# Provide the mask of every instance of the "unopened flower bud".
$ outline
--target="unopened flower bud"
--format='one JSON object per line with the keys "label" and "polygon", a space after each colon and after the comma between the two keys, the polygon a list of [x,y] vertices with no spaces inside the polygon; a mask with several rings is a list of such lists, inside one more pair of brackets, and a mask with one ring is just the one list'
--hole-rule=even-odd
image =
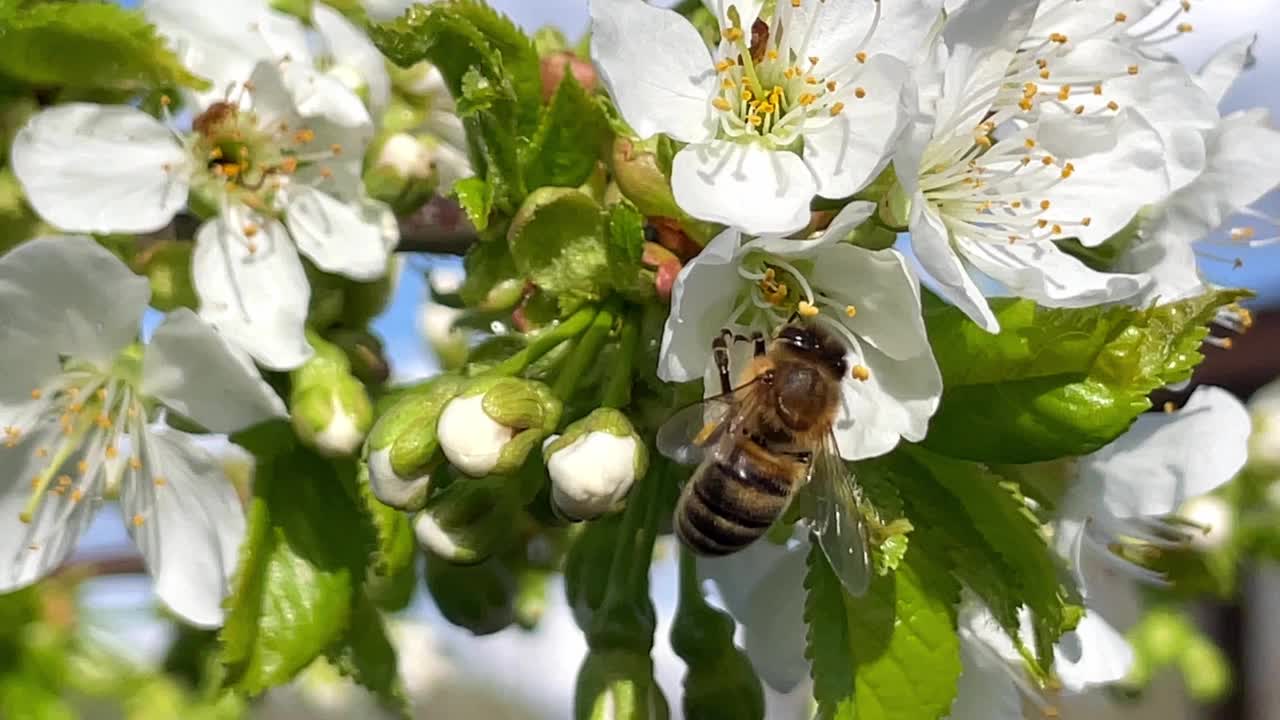
{"label": "unopened flower bud", "polygon": [[515,378],[489,378],[473,383],[444,407],[436,427],[441,448],[452,465],[472,477],[511,473],[522,465],[530,450],[555,428],[561,412],[561,403],[544,384]]}
{"label": "unopened flower bud", "polygon": [[620,136],[615,139],[612,150],[611,165],[618,188],[636,207],[642,215],[679,218],[686,216],[674,199],[669,179],[660,166],[655,154],[629,138]]}
{"label": "unopened flower bud", "polygon": [[487,559],[509,542],[513,534],[520,505],[519,489],[508,478],[492,476],[484,479],[458,478],[444,490],[432,498],[429,504],[414,519],[414,529],[420,545],[448,561],[460,564],[474,564]]}
{"label": "unopened flower bud", "polygon": [[435,429],[443,407],[467,385],[464,379],[450,375],[442,375],[405,394],[381,415],[369,434],[364,449],[363,460],[367,464],[370,485],[376,497],[385,504],[408,511],[417,511],[425,506],[432,476],[444,462]]}
{"label": "unopened flower bud", "polygon": [[575,692],[575,704],[574,719],[579,720],[667,720],[670,715],[669,706],[654,677],[653,663],[649,653],[631,649],[593,650],[588,655],[579,671]]}
{"label": "unopened flower bud", "polygon": [[438,176],[436,169],[436,148],[439,142],[429,137],[417,137],[401,131],[387,135],[375,144],[371,156],[373,160],[363,176],[366,189],[370,196],[387,203],[398,213],[409,213],[419,208],[430,198],[437,188]]}
{"label": "unopened flower bud", "polygon": [[586,93],[594,92],[598,84],[598,75],[591,61],[579,57],[571,51],[562,50],[550,52],[541,59],[542,98],[544,102],[550,102],[567,73],[571,73],[578,84]]}
{"label": "unopened flower bud", "polygon": [[567,427],[563,435],[549,440],[544,446],[544,457],[552,485],[552,499],[556,509],[565,516],[574,520],[588,520],[619,509],[637,478],[643,476],[648,466],[647,448],[624,414],[612,408],[601,408]]}
{"label": "unopened flower bud", "polygon": [[509,626],[515,619],[514,598],[517,586],[514,573],[497,557],[476,565],[459,565],[427,552],[425,566],[425,583],[438,609],[448,621],[477,635],[493,634]]}
{"label": "unopened flower bud", "polygon": [[360,445],[373,421],[373,407],[363,384],[351,374],[351,367],[344,350],[312,333],[308,339],[315,351],[311,359],[291,373],[292,387],[290,401],[291,420],[295,431],[302,442],[329,456],[350,456]]}
{"label": "unopened flower bud", "polygon": [[1208,551],[1220,548],[1230,540],[1233,526],[1233,513],[1228,503],[1219,497],[1207,495],[1193,498],[1187,501],[1178,512],[1179,516],[1194,525],[1190,532],[1192,546],[1201,551]]}

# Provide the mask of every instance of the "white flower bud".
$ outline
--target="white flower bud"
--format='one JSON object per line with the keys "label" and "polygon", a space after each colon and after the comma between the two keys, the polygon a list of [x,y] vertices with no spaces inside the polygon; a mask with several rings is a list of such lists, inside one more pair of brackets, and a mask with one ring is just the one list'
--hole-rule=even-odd
{"label": "white flower bud", "polygon": [[1219,497],[1206,495],[1190,499],[1182,507],[1178,515],[1199,527],[1191,530],[1191,545],[1199,550],[1206,551],[1219,549],[1230,539],[1233,528],[1233,513],[1229,505]]}
{"label": "white flower bud", "polygon": [[430,179],[434,174],[434,154],[431,149],[408,133],[395,133],[385,140],[378,155],[376,166],[393,169],[399,177],[410,179]]}
{"label": "white flower bud", "polygon": [[456,294],[460,291],[465,280],[465,274],[461,268],[455,267],[437,267],[430,270],[428,274],[428,283],[432,293],[436,295],[451,295]]}
{"label": "white flower bud", "polygon": [[457,341],[458,335],[453,328],[454,322],[464,311],[437,303],[429,302],[422,305],[419,314],[419,328],[423,336],[434,346],[444,345]]}
{"label": "white flower bud", "polygon": [[454,558],[463,551],[450,534],[441,527],[430,512],[420,512],[414,522],[415,537],[422,546],[438,556],[445,558]]}
{"label": "white flower bud", "polygon": [[552,483],[552,498],[557,508],[569,518],[580,520],[591,519],[617,509],[629,492],[636,478],[638,443],[634,436],[620,436],[604,431],[592,431],[584,434],[573,442],[557,450],[546,458],[546,464]]}
{"label": "white flower bud", "polygon": [[451,464],[469,476],[481,477],[490,473],[498,463],[503,446],[514,437],[517,431],[492,419],[483,409],[484,395],[454,398],[445,407],[438,422],[437,433],[441,448]]}
{"label": "white flower bud", "polygon": [[357,426],[355,417],[344,408],[336,394],[331,399],[333,414],[331,420],[311,438],[315,446],[327,455],[338,456],[351,456],[364,440],[367,428],[363,429]]}

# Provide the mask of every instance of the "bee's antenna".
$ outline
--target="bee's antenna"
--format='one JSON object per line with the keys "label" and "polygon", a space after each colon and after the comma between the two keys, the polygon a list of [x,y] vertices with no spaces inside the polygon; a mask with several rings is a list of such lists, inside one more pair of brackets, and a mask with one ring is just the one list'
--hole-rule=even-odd
{"label": "bee's antenna", "polygon": [[790,324],[795,322],[800,316],[798,310],[793,310],[793,311],[786,321],[786,324]]}

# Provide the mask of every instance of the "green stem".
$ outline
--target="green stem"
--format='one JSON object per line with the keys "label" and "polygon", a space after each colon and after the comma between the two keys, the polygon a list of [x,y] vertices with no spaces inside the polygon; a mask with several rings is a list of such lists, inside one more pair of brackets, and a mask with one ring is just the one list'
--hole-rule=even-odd
{"label": "green stem", "polygon": [[568,402],[592,363],[598,361],[599,354],[611,330],[617,314],[617,302],[611,301],[596,314],[590,325],[583,334],[560,370],[552,392],[563,402]]}
{"label": "green stem", "polygon": [[585,306],[566,319],[555,326],[545,330],[532,339],[528,345],[501,363],[477,375],[476,377],[512,377],[517,375],[539,358],[564,341],[578,336],[591,324],[599,309],[594,306]]}
{"label": "green stem", "polygon": [[633,375],[634,357],[639,336],[639,319],[634,312],[623,318],[619,346],[617,367],[614,373],[608,380],[603,392],[601,406],[619,409],[629,404]]}
{"label": "green stem", "polygon": [[648,574],[657,533],[657,518],[666,495],[665,485],[669,479],[665,463],[657,461],[633,491],[625,509],[608,575],[607,590],[590,629],[589,640],[630,644],[642,641],[650,648],[656,621],[648,595]]}

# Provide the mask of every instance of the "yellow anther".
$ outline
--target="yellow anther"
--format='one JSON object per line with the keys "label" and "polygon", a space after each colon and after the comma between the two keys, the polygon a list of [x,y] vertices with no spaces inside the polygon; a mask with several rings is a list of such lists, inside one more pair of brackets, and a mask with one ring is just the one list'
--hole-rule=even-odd
{"label": "yellow anther", "polygon": [[1073,113],[1077,115],[1082,115],[1085,111],[1085,105],[1078,105],[1073,109]]}
{"label": "yellow anther", "polygon": [[744,35],[743,30],[739,27],[731,27],[725,29],[722,34],[724,39],[730,42],[737,42],[742,39]]}
{"label": "yellow anther", "polygon": [[1048,69],[1044,69],[1039,72],[1039,77],[1044,80],[1050,79],[1051,75],[1050,71]]}
{"label": "yellow anther", "polygon": [[1022,207],[1022,203],[1020,200],[1016,200],[1009,204],[1013,209],[1018,209]]}
{"label": "yellow anther", "polygon": [[1051,229],[1052,234],[1061,235],[1063,232],[1062,226],[1058,224],[1054,224]]}
{"label": "yellow anther", "polygon": [[1024,98],[1020,100],[1018,104],[1020,108],[1024,111],[1030,112],[1034,106],[1033,102],[1029,99],[1024,97]]}
{"label": "yellow anther", "polygon": [[328,167],[321,167],[319,171],[320,176],[325,179],[332,179],[333,175],[332,169]]}
{"label": "yellow anther", "polygon": [[810,318],[818,315],[820,311],[817,307],[807,301],[803,300],[797,304],[797,312],[801,317]]}
{"label": "yellow anther", "polygon": [[83,490],[76,488],[71,491],[70,499],[73,503],[81,501],[84,496]]}
{"label": "yellow anther", "polygon": [[777,60],[779,57],[777,50],[773,49],[767,50],[766,57],[770,60]]}
{"label": "yellow anther", "polygon": [[35,454],[36,458],[47,458],[49,455],[49,449],[42,447],[36,449]]}
{"label": "yellow anther", "polygon": [[843,110],[845,106],[843,102],[838,102],[831,106],[830,113],[831,116],[835,116],[840,114]]}
{"label": "yellow anther", "polygon": [[829,92],[834,92],[837,88],[837,82],[833,80],[829,80],[825,86]]}
{"label": "yellow anther", "polygon": [[1037,66],[1042,69],[1046,68],[1049,62],[1045,59],[1041,58],[1035,61]]}
{"label": "yellow anther", "polygon": [[861,64],[865,64],[868,58],[867,53],[860,51],[855,54],[855,59]]}
{"label": "yellow anther", "polygon": [[1045,155],[1041,161],[1043,165],[1048,166],[1053,165],[1055,161],[1051,155]]}
{"label": "yellow anther", "polygon": [[43,391],[38,388],[31,390],[30,397],[34,400],[39,400],[43,395]]}
{"label": "yellow anther", "polygon": [[89,464],[87,460],[80,460],[77,464],[77,468],[78,472],[82,475],[88,473],[89,469]]}
{"label": "yellow anther", "polygon": [[722,73],[727,71],[737,64],[731,59],[726,58],[719,61],[715,66],[717,71]]}
{"label": "yellow anther", "polygon": [[1058,99],[1062,101],[1066,101],[1070,97],[1071,91],[1071,85],[1062,85],[1059,90],[1057,95]]}
{"label": "yellow anther", "polygon": [[162,476],[156,476],[153,480],[153,484],[157,487],[163,487],[167,485],[167,479]]}
{"label": "yellow anther", "polygon": [[1184,12],[1189,12],[1191,9],[1191,5],[1190,0],[1181,0],[1181,7]]}
{"label": "yellow anther", "polygon": [[292,174],[297,170],[298,162],[295,158],[289,157],[281,161],[279,168],[284,174]]}
{"label": "yellow anther", "polygon": [[809,56],[808,59],[811,64],[815,66],[820,63],[820,58],[817,56]]}
{"label": "yellow anther", "polygon": [[233,178],[239,175],[241,168],[239,164],[235,163],[229,163],[218,166],[218,168],[222,174],[230,178]]}
{"label": "yellow anther", "polygon": [[851,376],[859,381],[866,382],[870,377],[870,371],[867,367],[860,365],[854,365],[851,370]]}
{"label": "yellow anther", "polygon": [[130,469],[135,470],[140,470],[142,467],[142,463],[139,457],[135,456],[131,456],[128,462]]}
{"label": "yellow anther", "polygon": [[1081,224],[1086,227],[1090,226],[1092,221],[1092,217],[1086,217],[1081,220]]}
{"label": "yellow anther", "polygon": [[1068,37],[1061,33],[1055,32],[1050,34],[1049,38],[1051,42],[1060,44],[1064,44],[1068,42]]}
{"label": "yellow anther", "polygon": [[847,305],[845,309],[845,314],[850,318],[854,318],[857,314],[857,310],[855,306],[851,305]]}
{"label": "yellow anther", "polygon": [[1048,225],[1048,221],[1044,219],[1037,220],[1037,227],[1044,230]]}
{"label": "yellow anther", "polygon": [[1029,149],[1034,149],[1037,145],[1037,141],[1033,138],[1028,138],[1024,140],[1024,145]]}
{"label": "yellow anther", "polygon": [[723,111],[729,111],[733,108],[730,103],[722,97],[717,97],[711,102],[716,109]]}
{"label": "yellow anther", "polygon": [[171,98],[167,94],[161,96],[160,100],[161,106],[168,107],[172,102]]}
{"label": "yellow anther", "polygon": [[343,151],[342,145],[338,143],[334,143],[330,145],[330,151],[334,156],[341,155]]}
{"label": "yellow anther", "polygon": [[1176,26],[1177,31],[1180,33],[1189,33],[1193,31],[1193,25],[1190,23],[1181,23]]}
{"label": "yellow anther", "polygon": [[56,483],[58,486],[65,487],[70,486],[73,482],[71,476],[64,474],[57,476]]}
{"label": "yellow anther", "polygon": [[797,99],[797,103],[802,106],[808,106],[812,104],[816,101],[817,97],[816,95],[809,93],[804,93]]}
{"label": "yellow anther", "polygon": [[1029,165],[1031,161],[1031,157],[1027,156],[1023,156],[1021,160],[1021,164],[1024,166]]}
{"label": "yellow anther", "polygon": [[1046,199],[1041,201],[1040,206],[1041,210],[1048,210],[1051,205],[1050,201]]}
{"label": "yellow anther", "polygon": [[757,115],[750,115],[746,118],[748,123],[753,126],[760,126],[762,123],[762,118]]}
{"label": "yellow anther", "polygon": [[1113,100],[1108,102],[1107,106],[1110,110],[1114,111],[1118,111],[1120,106],[1116,101]]}
{"label": "yellow anther", "polygon": [[101,429],[108,429],[112,427],[113,423],[109,416],[105,413],[101,413],[95,418],[95,422]]}
{"label": "yellow anther", "polygon": [[855,97],[859,99],[865,98],[866,94],[867,94],[865,88],[861,87],[857,87],[855,90]]}
{"label": "yellow anther", "polygon": [[1064,179],[1071,177],[1075,170],[1073,163],[1067,163],[1064,167],[1060,176]]}
{"label": "yellow anther", "polygon": [[817,77],[811,76],[805,76],[804,82],[809,85],[816,85],[821,84]]}
{"label": "yellow anther", "polygon": [[315,137],[315,132],[308,128],[304,128],[297,131],[294,135],[294,141],[298,144],[305,144],[314,141]]}
{"label": "yellow anther", "polygon": [[114,459],[118,456],[119,450],[113,445],[108,445],[105,450],[106,457],[109,459]]}
{"label": "yellow anther", "polygon": [[975,138],[975,143],[985,148],[991,148],[993,143],[990,137],[985,135],[980,135]]}
{"label": "yellow anther", "polygon": [[1230,232],[1230,236],[1233,241],[1239,241],[1253,238],[1255,234],[1254,228],[1250,227],[1243,227],[1239,228],[1233,228]]}
{"label": "yellow anther", "polygon": [[737,85],[731,77],[724,77],[721,83],[722,89],[728,90],[733,89]]}
{"label": "yellow anther", "polygon": [[1103,94],[1103,84],[1099,83],[1093,86],[1093,94],[1099,96]]}
{"label": "yellow anther", "polygon": [[95,394],[99,401],[106,402],[108,395],[107,388],[99,388]]}
{"label": "yellow anther", "polygon": [[136,514],[132,516],[131,522],[134,527],[141,527],[145,522],[145,518],[140,514]]}
{"label": "yellow anther", "polygon": [[1126,13],[1122,12],[1117,12],[1114,17],[1115,23],[1123,23],[1127,21],[1128,17]]}
{"label": "yellow anther", "polygon": [[1167,414],[1175,412],[1177,408],[1176,404],[1172,401],[1167,401],[1162,405],[1163,412],[1167,413]]}
{"label": "yellow anther", "polygon": [[1139,65],[1134,64],[1127,67],[1127,73],[1130,75],[1136,75],[1139,73],[1140,69]]}
{"label": "yellow anther", "polygon": [[748,102],[752,100],[754,96],[749,88],[744,88],[740,96],[741,100],[745,102]]}
{"label": "yellow anther", "polygon": [[800,8],[802,4],[802,0],[791,0],[791,6],[794,8]]}

